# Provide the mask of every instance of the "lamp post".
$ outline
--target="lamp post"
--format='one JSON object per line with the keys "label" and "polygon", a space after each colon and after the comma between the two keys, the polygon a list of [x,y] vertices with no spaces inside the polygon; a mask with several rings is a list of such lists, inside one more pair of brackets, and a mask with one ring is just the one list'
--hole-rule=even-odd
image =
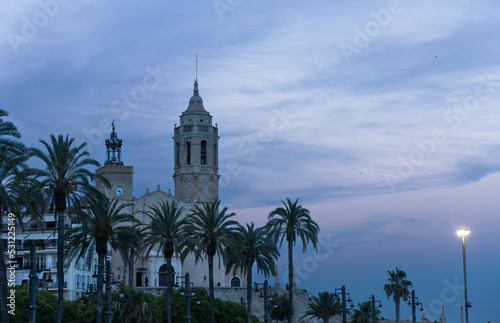
{"label": "lamp post", "polygon": [[423,311],[422,304],[423,303],[419,302],[418,297],[415,296],[415,292],[416,291],[412,290],[411,295],[411,300],[408,300],[408,305],[412,307],[412,322],[416,323],[416,306],[421,306],[420,309],[421,313]]}
{"label": "lamp post", "polygon": [[267,279],[263,282],[265,283],[260,283],[260,284],[256,282],[254,284],[255,288],[255,292],[258,292],[258,286],[261,285],[262,285],[264,290],[264,294],[262,296],[262,290],[259,297],[264,297],[264,322],[267,323],[269,322],[269,302],[270,298],[268,295],[268,291],[270,291],[270,289],[268,286],[268,281]]}
{"label": "lamp post", "polygon": [[[185,276],[176,277],[180,279],[181,279],[181,291],[180,291],[182,296],[184,293],[184,289],[182,286],[182,284],[184,284],[186,288],[185,287],[186,308],[186,323],[190,323],[191,321],[190,305],[190,301],[191,293],[192,293],[194,297],[195,290],[190,286],[194,284],[190,281],[190,277],[189,273],[186,273]],[[198,298],[197,303],[199,304],[200,300]],[[184,278],[184,282],[182,282],[182,278]],[[176,284],[176,288],[178,288],[178,284]]]}
{"label": "lamp post", "polygon": [[111,323],[112,314],[111,309],[111,275],[110,262],[108,259],[106,262],[106,309],[105,313],[106,317],[106,323]]}
{"label": "lamp post", "polygon": [[459,228],[457,234],[462,237],[462,243],[463,263],[464,283],[464,287],[465,307],[465,323],[469,323],[468,316],[468,310],[471,306],[468,300],[467,293],[467,282],[466,267],[466,263],[465,242],[465,236],[471,233],[470,232],[469,230],[464,228]]}
{"label": "lamp post", "polygon": [[29,323],[36,323],[36,291],[37,285],[36,281],[37,279],[36,270],[35,265],[36,267],[36,247],[35,242],[33,239],[31,247],[30,252],[31,267],[29,277],[30,282],[29,293]]}
{"label": "lamp post", "polygon": [[382,305],[380,300],[375,300],[375,296],[373,294],[370,299],[371,300],[372,308],[373,313],[372,322],[375,322],[376,316],[376,309],[375,305],[377,301],[379,304],[379,308],[382,308]]}
{"label": "lamp post", "polygon": [[[334,294],[337,298],[338,296],[337,291],[341,291],[341,293],[342,307],[344,311],[342,317],[342,321],[343,323],[347,323],[347,306],[346,308],[347,303],[351,303],[350,307],[352,308],[355,306],[352,304],[352,300],[350,298],[350,294],[345,292],[346,291],[344,284],[341,288],[335,288],[335,292]],[[348,299],[346,299],[346,294],[348,297]]]}

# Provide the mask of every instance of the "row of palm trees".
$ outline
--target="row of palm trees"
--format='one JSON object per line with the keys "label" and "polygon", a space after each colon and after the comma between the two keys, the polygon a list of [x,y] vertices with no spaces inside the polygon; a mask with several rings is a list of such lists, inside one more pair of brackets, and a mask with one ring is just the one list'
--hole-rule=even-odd
{"label": "row of palm trees", "polygon": [[[300,319],[307,317],[312,317],[327,323],[335,316],[348,312],[343,306],[337,294],[325,291],[319,293],[317,298],[314,296],[309,304],[304,316]],[[400,301],[402,297],[405,301],[410,293],[409,289],[412,285],[411,281],[407,280],[407,274],[400,268],[395,268],[395,270],[388,270],[388,282],[384,286],[384,291],[388,298],[392,296],[395,304],[396,318],[396,322],[399,322],[400,312]],[[351,318],[351,323],[363,323],[378,322],[378,316],[380,311],[375,308],[371,301],[358,303],[358,309],[354,309]]]}
{"label": "row of palm trees", "polygon": [[[269,213],[269,222],[264,226],[257,228],[253,222],[244,226],[232,219],[235,213],[228,213],[227,207],[220,209],[220,201],[208,203],[197,204],[183,216],[185,210],[174,201],[169,203],[163,202],[151,207],[146,214],[149,222],[142,226],[141,231],[145,238],[140,250],[147,255],[158,245],[167,262],[167,321],[170,322],[171,312],[173,277],[173,269],[171,265],[171,260],[174,254],[179,255],[182,261],[190,254],[194,255],[197,262],[206,259],[208,263],[209,278],[210,322],[214,322],[214,282],[213,278],[214,258],[218,257],[219,261],[224,263],[226,270],[226,274],[240,270],[247,276],[247,302],[248,322],[251,322],[252,294],[252,271],[255,265],[258,273],[262,273],[266,276],[275,275],[275,262],[279,256],[278,245],[287,240],[289,253],[293,252],[293,246],[299,238],[305,247],[310,241],[316,249],[319,226],[311,218],[308,210],[298,204],[298,199],[292,202],[288,197],[282,206]],[[292,313],[293,295],[290,288],[288,321],[292,321]],[[292,286],[293,272],[293,263],[289,267],[289,286]],[[289,257],[289,262],[294,258]]]}
{"label": "row of palm trees", "polygon": [[[319,231],[319,225],[312,220],[309,211],[298,204],[298,200],[292,201],[287,198],[283,205],[270,213],[268,223],[261,228],[252,223],[242,226],[232,218],[236,214],[227,212],[227,207],[219,211],[220,201],[196,205],[190,210],[185,210],[174,202],[170,203],[163,202],[150,208],[146,213],[149,222],[139,227],[129,225],[138,221],[125,211],[129,205],[108,199],[92,185],[97,178],[109,186],[106,179],[88,170],[89,166],[100,167],[99,162],[91,158],[85,149],[86,143],[74,146],[74,137],[50,134],[50,141],[40,140],[43,149],[25,147],[20,140],[21,135],[13,123],[2,119],[9,114],[0,108],[0,203],[5,211],[16,213],[17,224],[22,225],[22,216],[29,216],[32,221],[42,221],[47,204],[54,211],[57,224],[57,282],[64,282],[64,261],[69,262],[76,257],[89,260],[94,250],[98,255],[98,272],[97,287],[98,299],[97,322],[101,322],[102,306],[102,289],[104,273],[104,262],[108,247],[118,250],[125,262],[133,263],[133,256],[142,253],[148,254],[158,246],[167,261],[167,291],[169,307],[168,321],[171,321],[171,299],[173,283],[172,256],[177,253],[183,261],[189,254],[194,254],[196,261],[207,260],[209,268],[210,320],[214,322],[214,292],[213,275],[214,257],[222,259],[228,272],[240,270],[247,274],[247,304],[250,322],[251,304],[252,270],[255,263],[259,272],[267,275],[274,274],[274,263],[279,255],[278,248],[285,240],[288,246],[289,272],[289,286],[293,286],[293,247],[298,239],[302,242],[304,252],[310,242],[316,250]],[[3,322],[8,322],[6,276],[6,267],[3,257],[0,257],[0,298]],[[57,323],[62,321],[63,292],[64,284],[58,283]],[[64,216],[67,209],[78,225],[65,232]],[[42,162],[42,167],[30,168],[26,163],[30,157]],[[291,322],[293,296],[291,287],[289,293],[289,322]],[[144,243],[139,243],[141,235]]]}

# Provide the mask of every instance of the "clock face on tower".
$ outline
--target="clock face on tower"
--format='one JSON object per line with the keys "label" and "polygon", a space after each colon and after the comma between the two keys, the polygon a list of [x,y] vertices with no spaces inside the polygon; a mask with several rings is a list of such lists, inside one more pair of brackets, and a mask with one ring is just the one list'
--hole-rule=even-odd
{"label": "clock face on tower", "polygon": [[125,191],[123,187],[119,186],[117,186],[114,191],[116,196],[123,196]]}

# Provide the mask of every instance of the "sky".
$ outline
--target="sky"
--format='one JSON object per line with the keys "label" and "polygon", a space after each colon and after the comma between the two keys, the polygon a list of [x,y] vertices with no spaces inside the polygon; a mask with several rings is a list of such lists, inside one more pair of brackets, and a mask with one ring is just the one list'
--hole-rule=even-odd
{"label": "sky", "polygon": [[[317,255],[309,245],[305,255],[297,244],[294,255],[298,287],[316,293],[345,286],[355,304],[367,301],[372,294],[382,302],[382,317],[395,319],[394,305],[383,293],[388,271],[400,266],[408,275],[429,319],[438,319],[444,303],[447,322],[459,322],[464,297],[461,238],[455,233],[460,226],[472,231],[466,238],[467,275],[471,322],[500,322],[498,311],[500,279],[498,196],[500,181],[500,83],[500,8],[497,1],[477,0],[365,1],[287,0],[131,1],[5,0],[0,13],[0,106],[18,127],[27,146],[42,148],[39,139],[48,140],[50,134],[67,134],[78,143],[87,142],[92,158],[105,162],[104,138],[108,137],[112,120],[123,143],[123,163],[134,166],[134,195],[138,197],[159,184],[163,190],[173,189],[173,129],[193,92],[193,78],[198,77],[200,94],[219,129],[220,198],[239,221],[264,225],[269,213],[287,197],[298,199],[321,228]],[[278,272],[282,287],[286,281],[286,250],[282,250]],[[401,319],[411,318],[411,308],[402,304]]]}

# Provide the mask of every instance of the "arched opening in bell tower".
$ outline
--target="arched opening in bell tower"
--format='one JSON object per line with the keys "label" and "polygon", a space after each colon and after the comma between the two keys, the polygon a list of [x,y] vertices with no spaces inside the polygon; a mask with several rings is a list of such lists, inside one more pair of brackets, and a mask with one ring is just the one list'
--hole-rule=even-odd
{"label": "arched opening in bell tower", "polygon": [[205,166],[207,157],[206,154],[206,149],[207,143],[204,139],[202,142],[201,140],[200,157],[200,163]]}

